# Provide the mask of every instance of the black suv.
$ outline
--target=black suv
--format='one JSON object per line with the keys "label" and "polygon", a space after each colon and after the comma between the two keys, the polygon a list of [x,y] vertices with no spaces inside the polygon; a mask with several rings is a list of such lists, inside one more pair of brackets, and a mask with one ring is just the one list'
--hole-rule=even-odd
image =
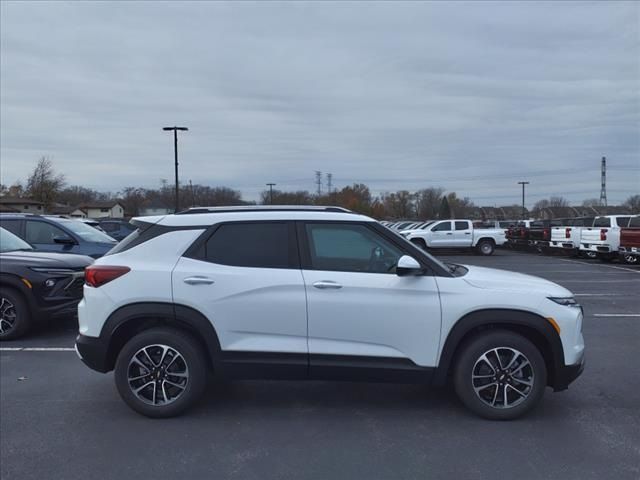
{"label": "black suv", "polygon": [[60,253],[47,253],[34,251],[33,247],[8,231],[0,227],[0,341],[13,339],[22,336],[36,323],[55,318],[76,316],[77,305],[82,297],[84,280],[84,269],[93,262],[92,258],[86,256]]}

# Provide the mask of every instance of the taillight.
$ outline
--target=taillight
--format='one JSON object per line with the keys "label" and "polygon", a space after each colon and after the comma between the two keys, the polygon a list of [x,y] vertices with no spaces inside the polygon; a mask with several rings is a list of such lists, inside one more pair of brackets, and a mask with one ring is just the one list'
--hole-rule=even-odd
{"label": "taillight", "polygon": [[566,228],[565,231],[565,238],[569,239],[571,235],[571,228]]}
{"label": "taillight", "polygon": [[520,230],[520,234],[523,238],[525,236],[525,232],[526,232],[525,228],[521,228]]}
{"label": "taillight", "polygon": [[544,228],[543,231],[543,238],[547,239],[548,237],[549,239],[550,230],[548,228]]}
{"label": "taillight", "polygon": [[600,239],[601,241],[605,241],[607,238],[607,229],[601,229],[600,232]]}
{"label": "taillight", "polygon": [[129,272],[131,268],[123,266],[93,265],[85,268],[85,281],[87,285],[97,288]]}

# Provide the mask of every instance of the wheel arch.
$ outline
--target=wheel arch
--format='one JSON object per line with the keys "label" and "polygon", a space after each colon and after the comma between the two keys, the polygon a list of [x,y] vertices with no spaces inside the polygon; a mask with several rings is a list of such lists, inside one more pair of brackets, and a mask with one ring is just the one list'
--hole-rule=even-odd
{"label": "wheel arch", "polygon": [[28,286],[23,282],[19,276],[7,273],[0,273],[0,288],[6,288],[17,292],[23,299],[32,318],[35,314],[34,306],[32,303],[33,299],[29,297],[34,294]]}
{"label": "wheel arch", "polygon": [[109,316],[101,331],[100,336],[107,345],[105,363],[106,372],[114,368],[117,355],[128,340],[138,333],[156,326],[169,326],[189,332],[192,336],[198,340],[205,351],[212,367],[215,365],[220,355],[220,343],[216,332],[210,321],[200,312],[190,307],[170,303],[156,302],[141,302],[120,307]]}
{"label": "wheel arch", "polygon": [[441,386],[446,383],[461,349],[468,340],[482,332],[492,329],[502,329],[512,331],[520,334],[534,343],[541,353],[545,361],[548,375],[548,384],[554,388],[557,383],[557,377],[564,364],[564,353],[560,337],[548,320],[531,312],[514,309],[487,309],[470,312],[458,320],[448,334],[443,346],[434,378],[434,384]]}

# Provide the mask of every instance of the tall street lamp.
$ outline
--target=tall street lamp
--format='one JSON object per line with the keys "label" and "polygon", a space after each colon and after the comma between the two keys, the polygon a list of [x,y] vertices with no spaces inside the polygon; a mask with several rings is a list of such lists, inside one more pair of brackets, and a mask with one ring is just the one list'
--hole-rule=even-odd
{"label": "tall street lamp", "polygon": [[268,183],[266,184],[269,188],[269,193],[270,203],[272,206],[273,202],[273,187],[277,184],[273,183]]}
{"label": "tall street lamp", "polygon": [[522,185],[522,219],[525,220],[526,218],[525,199],[525,185],[527,185],[531,182],[525,181],[516,182],[521,185]]}
{"label": "tall street lamp", "polygon": [[188,131],[188,127],[182,127],[175,126],[171,127],[163,127],[164,131],[174,131],[174,151],[175,173],[175,208],[174,213],[177,213],[179,209],[179,192],[178,169],[178,158],[177,135],[177,131]]}

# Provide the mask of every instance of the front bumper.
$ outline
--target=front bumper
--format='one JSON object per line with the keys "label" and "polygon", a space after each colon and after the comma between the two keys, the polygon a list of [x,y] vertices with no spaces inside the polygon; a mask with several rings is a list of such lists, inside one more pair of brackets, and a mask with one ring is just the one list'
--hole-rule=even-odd
{"label": "front bumper", "polygon": [[75,349],[81,360],[90,368],[102,373],[106,373],[112,370],[113,366],[108,355],[108,343],[98,337],[91,337],[79,334],[76,339]]}
{"label": "front bumper", "polygon": [[566,365],[560,368],[556,372],[555,377],[555,381],[553,385],[553,390],[557,392],[558,391],[562,391],[567,389],[569,385],[575,380],[583,373],[585,365],[585,361],[583,356],[580,362],[574,365]]}

